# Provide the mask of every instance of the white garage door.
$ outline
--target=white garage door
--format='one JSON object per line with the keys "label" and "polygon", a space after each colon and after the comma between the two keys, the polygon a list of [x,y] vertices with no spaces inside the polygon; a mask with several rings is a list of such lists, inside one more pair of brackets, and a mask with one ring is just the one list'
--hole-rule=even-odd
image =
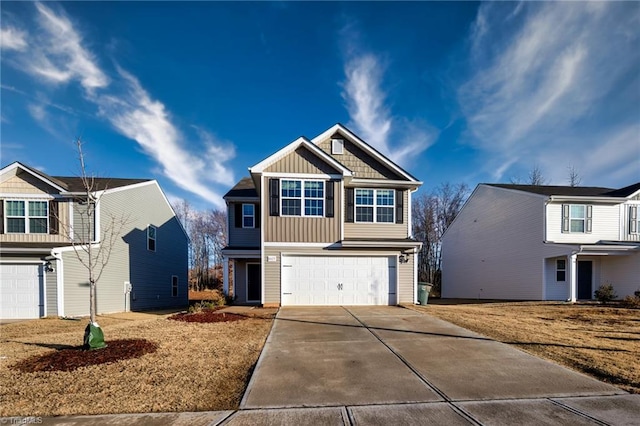
{"label": "white garage door", "polygon": [[43,294],[43,278],[41,265],[27,264],[0,264],[0,319],[17,319],[38,318],[44,315]]}
{"label": "white garage door", "polygon": [[317,256],[303,256],[283,255],[282,260],[282,295],[281,302],[283,306],[292,305],[396,305],[396,280],[395,257]]}

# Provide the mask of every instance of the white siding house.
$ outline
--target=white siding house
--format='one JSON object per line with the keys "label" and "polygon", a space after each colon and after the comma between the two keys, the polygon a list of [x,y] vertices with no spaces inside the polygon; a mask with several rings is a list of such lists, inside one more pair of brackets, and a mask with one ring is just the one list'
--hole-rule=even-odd
{"label": "white siding house", "polygon": [[591,299],[595,290],[602,284],[611,283],[620,298],[640,289],[640,239],[638,218],[640,183],[617,190],[609,188],[479,184],[443,237],[442,254],[443,285],[442,296],[448,298],[504,299],[511,300],[562,300]]}

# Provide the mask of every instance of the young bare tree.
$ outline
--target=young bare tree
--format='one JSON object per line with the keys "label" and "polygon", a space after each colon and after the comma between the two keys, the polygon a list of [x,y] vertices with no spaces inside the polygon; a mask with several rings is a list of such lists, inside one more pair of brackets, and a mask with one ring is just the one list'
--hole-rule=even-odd
{"label": "young bare tree", "polygon": [[582,179],[577,169],[572,165],[568,167],[568,176],[569,186],[574,187],[579,186],[581,183]]}
{"label": "young bare tree", "polygon": [[544,177],[541,169],[538,165],[534,165],[528,176],[528,182],[526,182],[530,185],[536,186],[540,186],[545,185],[547,181]]}
{"label": "young bare tree", "polygon": [[72,227],[64,221],[60,221],[62,234],[69,240],[78,261],[86,270],[89,284],[89,303],[90,321],[85,330],[84,339],[84,346],[91,349],[105,348],[104,335],[96,319],[97,310],[96,287],[110,259],[113,247],[130,219],[124,215],[116,216],[109,214],[101,214],[99,230],[96,224],[96,215],[98,206],[104,190],[108,189],[106,185],[99,185],[96,177],[87,171],[83,149],[83,141],[79,137],[76,142],[80,168],[80,180],[82,184],[82,193],[74,197],[74,222]]}

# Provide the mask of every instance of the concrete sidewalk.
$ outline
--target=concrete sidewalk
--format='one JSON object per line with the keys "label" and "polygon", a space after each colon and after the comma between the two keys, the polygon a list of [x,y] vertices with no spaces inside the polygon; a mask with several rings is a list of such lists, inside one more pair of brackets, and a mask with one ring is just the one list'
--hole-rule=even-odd
{"label": "concrete sidewalk", "polygon": [[171,413],[43,418],[41,424],[74,426],[95,425],[352,425],[485,425],[640,425],[640,395],[630,395],[619,389],[422,313],[395,307],[323,307],[319,308],[282,308],[279,312],[238,411],[190,413]]}

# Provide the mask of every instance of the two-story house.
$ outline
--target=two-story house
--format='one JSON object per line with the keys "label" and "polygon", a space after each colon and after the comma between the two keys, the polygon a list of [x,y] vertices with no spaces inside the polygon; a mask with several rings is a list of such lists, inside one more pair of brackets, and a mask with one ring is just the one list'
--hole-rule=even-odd
{"label": "two-story house", "polygon": [[448,298],[507,299],[516,300],[562,300],[593,299],[595,290],[602,284],[611,283],[620,298],[640,290],[640,182],[620,189],[592,187],[544,186],[498,184],[479,184],[443,237],[442,252],[443,286],[442,296]]}
{"label": "two-story house", "polygon": [[92,202],[88,202],[82,178],[50,176],[16,161],[0,170],[0,318],[37,318],[47,316],[83,316],[89,314],[89,298],[88,271],[76,254],[87,262],[82,246],[90,243],[95,252],[105,245],[112,245],[109,258],[96,259],[99,264],[107,263],[97,284],[97,313],[144,310],[173,307],[186,307],[188,303],[187,252],[188,238],[157,182],[147,179],[95,178],[93,182]]}
{"label": "two-story house", "polygon": [[[391,305],[416,302],[417,275],[415,257],[420,244],[411,238],[411,195],[422,183],[343,126],[338,124],[311,140],[301,137],[249,169],[250,176],[243,179],[224,196],[228,208],[229,242],[222,255],[225,263],[224,292],[233,293],[236,303],[259,304],[266,306],[295,305]],[[230,288],[229,262],[233,263],[233,286]]]}

